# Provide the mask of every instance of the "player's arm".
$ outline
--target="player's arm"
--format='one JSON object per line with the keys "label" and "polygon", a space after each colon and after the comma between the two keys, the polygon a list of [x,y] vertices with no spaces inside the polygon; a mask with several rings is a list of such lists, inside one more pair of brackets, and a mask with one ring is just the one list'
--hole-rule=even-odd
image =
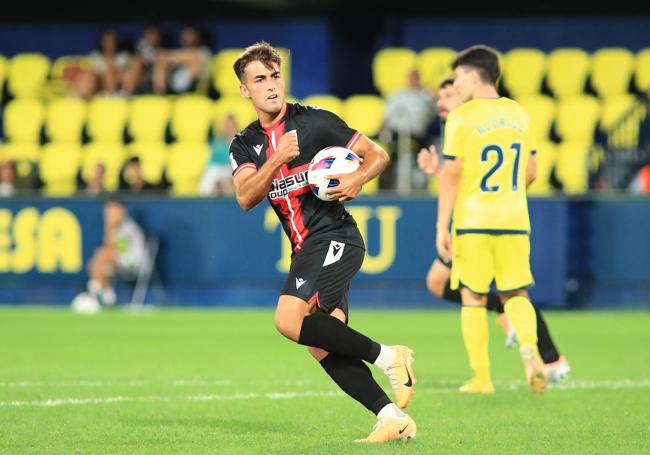
{"label": "player's arm", "polygon": [[251,210],[265,198],[268,193],[271,184],[279,169],[282,165],[291,161],[300,154],[297,137],[294,130],[283,135],[278,143],[275,153],[271,154],[266,162],[259,169],[249,168],[243,169],[234,175],[234,183],[237,201],[241,208],[247,211]]}
{"label": "player's arm", "polygon": [[536,155],[531,153],[531,154],[528,160],[526,171],[526,187],[528,188],[535,180],[537,176],[537,172]]}
{"label": "player's arm", "polygon": [[454,159],[448,159],[444,166],[440,176],[440,188],[438,202],[438,217],[436,225],[437,234],[436,243],[437,249],[440,256],[447,260],[451,260],[451,236],[449,231],[449,227],[453,210],[458,193],[462,167],[461,161],[458,157]]}
{"label": "player's arm", "polygon": [[361,189],[363,185],[377,176],[385,169],[390,160],[388,153],[381,147],[364,135],[360,135],[359,139],[354,144],[352,149],[363,161],[357,170],[349,174],[336,174],[329,177],[339,180],[339,184],[327,192],[332,198],[338,198],[339,202],[344,202],[355,198]]}

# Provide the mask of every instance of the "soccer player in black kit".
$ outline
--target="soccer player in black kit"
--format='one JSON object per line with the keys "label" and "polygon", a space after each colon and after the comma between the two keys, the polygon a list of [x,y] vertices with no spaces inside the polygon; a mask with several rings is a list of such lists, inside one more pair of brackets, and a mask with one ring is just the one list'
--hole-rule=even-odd
{"label": "soccer player in black kit", "polygon": [[[384,442],[392,440],[415,438],[416,423],[400,410],[410,403],[416,380],[412,367],[412,351],[404,346],[385,346],[348,327],[348,292],[350,281],[361,267],[365,253],[365,246],[355,221],[341,203],[355,198],[363,184],[375,177],[384,169],[389,160],[387,152],[362,134],[350,128],[339,117],[325,110],[285,102],[285,85],[280,73],[281,57],[268,43],[260,42],[247,48],[234,63],[234,70],[240,81],[240,94],[251,101],[259,117],[232,140],[230,151],[237,202],[246,212],[267,198],[280,220],[293,248],[289,275],[281,291],[275,314],[275,326],[280,333],[291,340],[305,346],[336,384],[346,393],[376,415],[378,420],[369,436],[358,442]],[[307,170],[310,162],[317,152],[328,146],[342,146],[352,150],[364,160],[358,170],[350,174],[333,176],[340,183],[329,190],[332,201],[323,201],[312,193],[307,181]],[[365,362],[376,365],[387,375],[395,394],[394,404],[375,381]]]}

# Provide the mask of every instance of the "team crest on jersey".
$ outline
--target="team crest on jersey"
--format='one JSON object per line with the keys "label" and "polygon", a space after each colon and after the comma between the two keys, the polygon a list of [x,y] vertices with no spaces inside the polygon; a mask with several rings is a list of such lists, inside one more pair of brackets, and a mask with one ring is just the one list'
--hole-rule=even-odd
{"label": "team crest on jersey", "polygon": [[305,171],[294,174],[281,179],[274,179],[271,186],[268,196],[270,199],[274,199],[286,197],[290,192],[308,186],[307,171]]}

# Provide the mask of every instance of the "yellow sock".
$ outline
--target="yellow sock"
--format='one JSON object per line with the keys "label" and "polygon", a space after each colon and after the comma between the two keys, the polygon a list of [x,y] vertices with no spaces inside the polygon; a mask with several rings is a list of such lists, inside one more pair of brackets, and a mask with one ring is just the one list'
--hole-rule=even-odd
{"label": "yellow sock", "polygon": [[521,296],[516,296],[507,300],[504,306],[505,312],[509,321],[512,325],[521,345],[527,344],[537,348],[537,325],[535,311],[532,304],[528,298]]}
{"label": "yellow sock", "polygon": [[476,379],[482,382],[490,382],[490,369],[488,349],[488,335],[487,312],[485,307],[475,306],[462,306],[461,311],[461,326],[464,341],[470,362],[470,366],[474,370]]}

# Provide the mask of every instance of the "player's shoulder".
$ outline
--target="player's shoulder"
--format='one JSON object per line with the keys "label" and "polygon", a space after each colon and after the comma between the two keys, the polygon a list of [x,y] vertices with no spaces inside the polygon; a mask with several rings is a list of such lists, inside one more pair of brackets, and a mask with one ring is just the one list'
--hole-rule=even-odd
{"label": "player's shoulder", "polygon": [[311,119],[320,120],[326,121],[330,119],[339,119],[338,115],[332,112],[315,105],[304,105],[297,103],[293,103],[293,109],[294,115],[301,116]]}
{"label": "player's shoulder", "polygon": [[233,140],[231,142],[230,147],[244,146],[249,143],[258,142],[261,135],[263,136],[264,133],[260,125],[258,120],[255,120],[234,136]]}

